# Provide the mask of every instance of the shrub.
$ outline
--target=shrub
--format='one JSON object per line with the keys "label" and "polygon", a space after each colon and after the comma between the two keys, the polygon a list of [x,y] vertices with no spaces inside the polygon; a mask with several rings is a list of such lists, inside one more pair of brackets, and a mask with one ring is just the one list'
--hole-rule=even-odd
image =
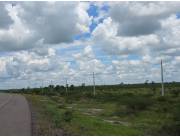
{"label": "shrub", "polygon": [[118,104],[117,106],[113,114],[113,115],[117,116],[121,116],[121,117],[125,116],[132,113],[131,112],[130,110],[125,107],[127,106],[121,106],[120,108]]}
{"label": "shrub", "polygon": [[180,103],[176,105],[174,110],[173,113],[174,119],[175,121],[179,121],[180,124]]}
{"label": "shrub", "polygon": [[54,116],[53,121],[55,127],[61,127],[61,125],[60,118],[58,116]]}
{"label": "shrub", "polygon": [[135,95],[132,93],[124,93],[123,96],[127,96],[131,97]]}
{"label": "shrub", "polygon": [[60,109],[64,109],[65,108],[65,104],[64,103],[60,103],[56,106]]}
{"label": "shrub", "polygon": [[168,100],[168,98],[164,96],[161,96],[157,97],[157,100],[160,102],[167,102]]}
{"label": "shrub", "polygon": [[171,122],[173,121],[169,122],[161,127],[161,128],[159,132],[159,133],[161,136],[165,135],[163,136],[167,135],[166,136],[170,135],[171,136],[175,136],[180,135],[180,123],[176,122]]}
{"label": "shrub", "polygon": [[86,92],[85,95],[85,97],[89,98],[93,98],[95,96],[91,93],[93,92]]}
{"label": "shrub", "polygon": [[147,98],[143,97],[133,97],[131,98],[127,98],[124,103],[125,103],[126,107],[133,112],[140,111],[141,110],[145,110],[148,106],[152,105],[153,102],[152,99]]}
{"label": "shrub", "polygon": [[51,99],[56,102],[60,101],[59,100],[59,97],[57,96],[51,96]]}
{"label": "shrub", "polygon": [[73,117],[73,111],[71,110],[67,110],[64,112],[63,119],[66,123],[67,122],[71,122],[71,121]]}
{"label": "shrub", "polygon": [[162,126],[159,132],[159,134],[164,135],[171,135],[175,136],[176,135],[180,135],[180,104],[177,104],[175,107],[174,111],[173,109],[173,117],[172,121],[166,122],[166,124]]}
{"label": "shrub", "polygon": [[68,97],[69,98],[66,98],[65,102],[69,104],[72,104],[73,103],[72,98]]}
{"label": "shrub", "polygon": [[166,104],[162,105],[162,106],[157,108],[156,111],[156,112],[167,113],[170,109],[169,110],[170,106],[167,102]]}
{"label": "shrub", "polygon": [[180,92],[180,91],[176,89],[177,90],[172,90],[171,94],[175,97],[178,97]]}

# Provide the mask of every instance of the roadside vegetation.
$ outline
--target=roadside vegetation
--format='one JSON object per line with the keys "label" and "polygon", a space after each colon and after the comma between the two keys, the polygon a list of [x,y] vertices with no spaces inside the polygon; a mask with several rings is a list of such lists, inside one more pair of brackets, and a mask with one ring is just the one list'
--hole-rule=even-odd
{"label": "roadside vegetation", "polygon": [[83,85],[78,87],[72,86],[74,85],[69,86],[67,92],[66,91],[65,87],[57,85],[57,86],[50,85],[49,87],[32,89],[28,88],[10,92],[17,92],[23,94],[28,100],[33,111],[34,123],[33,125],[34,135],[180,135],[180,83],[166,83],[165,97],[160,95],[160,84],[151,83],[147,84],[125,85],[97,86],[96,89],[96,96],[93,96],[93,87]]}

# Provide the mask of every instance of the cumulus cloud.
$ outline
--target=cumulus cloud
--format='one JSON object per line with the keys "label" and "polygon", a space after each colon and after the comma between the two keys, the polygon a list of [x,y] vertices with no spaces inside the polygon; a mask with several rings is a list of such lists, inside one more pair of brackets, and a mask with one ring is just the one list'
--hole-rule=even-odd
{"label": "cumulus cloud", "polygon": [[146,35],[151,34],[155,32],[160,29],[161,29],[160,19],[166,18],[167,17],[179,11],[179,3],[173,2],[174,3],[168,2],[170,3],[166,2],[121,2],[119,3],[112,3],[111,6],[110,11],[110,15],[114,21],[118,22],[119,23],[118,34],[120,35],[127,36],[131,36]]}
{"label": "cumulus cloud", "polygon": [[[178,38],[179,32],[179,20],[176,15],[179,10],[179,3],[163,2],[123,2],[117,3],[110,3],[110,11],[108,17],[93,30],[92,36],[93,44],[99,47],[109,55],[123,56],[126,58],[122,58],[115,63],[113,61],[113,66],[120,75],[119,75],[123,80],[128,81],[142,81],[146,79],[157,80],[158,82],[160,75],[159,68],[158,66],[162,58],[166,69],[168,80],[172,80],[175,73],[178,76],[177,72],[172,74],[171,71],[175,70],[177,66],[175,64],[179,61],[175,59],[179,54],[179,44],[180,42]],[[137,57],[131,57],[135,55]],[[135,58],[138,57],[138,59]]]}
{"label": "cumulus cloud", "polygon": [[[0,44],[2,45],[0,48],[1,51],[9,51],[29,49],[32,48],[47,44],[51,45],[56,44],[73,42],[73,38],[78,34],[88,32],[89,30],[89,26],[91,19],[88,15],[86,11],[88,8],[88,3],[81,3],[71,2],[69,3],[63,2],[18,2],[17,1],[16,6],[12,6],[10,3],[6,3],[7,11],[2,8],[2,12],[0,15],[4,15],[5,10],[10,18],[14,23],[9,24],[9,28],[3,29],[0,28]],[[3,22],[7,20],[0,16]]]}
{"label": "cumulus cloud", "polygon": [[179,10],[179,3],[175,2],[171,3],[171,2],[119,2],[115,3],[110,3],[109,17],[107,18],[101,23],[96,27],[92,34],[93,36],[94,45],[100,46],[104,50],[108,53],[113,54],[121,55],[125,54],[127,55],[132,54],[145,55],[147,54],[153,56],[163,56],[164,54],[168,55],[177,54],[179,43],[178,34],[179,36],[179,20],[176,15]]}
{"label": "cumulus cloud", "polygon": [[[154,46],[159,44],[159,39],[157,35],[151,35],[145,36],[147,35],[136,37],[121,37],[117,35],[118,24],[112,22],[114,21],[109,17],[110,18],[105,19],[103,23],[98,26],[93,32],[94,45],[95,44],[101,46],[102,48],[103,49],[111,54],[121,54],[121,55],[125,54],[138,53],[145,54],[146,51],[147,53],[148,47]],[[140,48],[144,48],[142,47],[146,47],[145,49],[139,50]]]}
{"label": "cumulus cloud", "polygon": [[6,4],[2,3],[0,5],[0,29],[5,29],[9,28],[9,27],[13,22],[13,21],[9,15],[5,5]]}
{"label": "cumulus cloud", "polygon": [[88,71],[88,73],[97,72],[101,72],[102,69],[106,67],[104,65],[101,61],[97,59],[96,58],[93,51],[91,46],[86,46],[88,47],[85,47],[83,52],[79,53],[73,55],[79,67],[78,67],[80,71],[87,73]]}
{"label": "cumulus cloud", "polygon": [[[146,80],[160,81],[160,67],[159,63],[163,58],[165,77],[165,81],[180,80],[176,77],[180,74],[177,70],[180,66],[179,48],[180,38],[180,20],[176,15],[179,11],[179,2],[106,2],[108,3],[87,2],[16,2],[15,7],[8,3],[3,3],[0,14],[0,66],[0,79],[2,86],[8,88],[7,82],[15,82],[15,87],[21,87],[26,85],[39,86],[46,81],[46,85],[52,81],[57,84],[64,84],[66,78],[70,84],[79,84],[83,83],[92,84],[92,73],[95,72],[97,84],[115,84],[123,82],[132,83],[144,82]],[[98,14],[97,16],[89,15],[88,11],[90,3],[96,5]],[[108,10],[102,10],[104,4],[108,5]],[[80,33],[85,39],[77,37]],[[29,84],[29,81],[36,84]],[[20,85],[18,83],[27,82]]]}
{"label": "cumulus cloud", "polygon": [[24,11],[20,12],[20,16],[26,25],[27,25],[33,30],[43,39],[45,43],[54,44],[60,43],[63,42],[71,42],[74,35],[78,34],[81,31],[88,31],[87,26],[85,26],[89,24],[89,17],[86,12],[85,12],[89,5],[85,4],[72,2],[70,3],[60,3],[56,2],[52,3],[46,2],[36,2],[34,3],[30,2],[26,2],[21,4],[21,6],[23,10]]}
{"label": "cumulus cloud", "polygon": [[[0,57],[0,63],[2,67],[1,66],[0,75],[1,73],[0,77],[1,79],[8,78],[9,80],[14,79],[20,79],[25,80],[29,79],[29,80],[37,78],[43,80],[44,77],[46,77],[46,79],[52,77],[53,73],[58,74],[60,70],[60,72],[67,71],[69,70],[69,67],[67,62],[62,62],[58,61],[60,60],[59,56],[56,55],[54,49],[49,48],[48,50],[48,54],[44,55],[37,53],[33,51],[26,51],[16,52],[10,55],[8,55],[5,57]],[[41,74],[42,77],[38,77],[35,75],[40,74]]]}
{"label": "cumulus cloud", "polygon": [[34,33],[29,30],[29,28],[23,24],[21,20],[18,16],[18,12],[19,7],[13,7],[9,4],[6,4],[7,10],[9,15],[14,22],[14,23],[9,26],[9,28],[5,29],[0,29],[0,51],[14,51],[24,49],[28,49],[33,47],[39,44],[40,43],[38,39]]}

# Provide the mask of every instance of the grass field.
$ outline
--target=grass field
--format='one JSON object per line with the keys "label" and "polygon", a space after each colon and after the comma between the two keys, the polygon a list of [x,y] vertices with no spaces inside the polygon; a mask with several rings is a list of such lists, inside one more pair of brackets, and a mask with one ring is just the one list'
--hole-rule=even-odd
{"label": "grass field", "polygon": [[149,88],[128,88],[119,89],[110,91],[97,91],[97,95],[95,97],[90,93],[85,91],[81,92],[70,92],[66,94],[58,94],[58,93],[50,95],[38,95],[33,93],[24,94],[31,104],[32,107],[36,114],[35,117],[36,123],[34,124],[36,132],[35,135],[180,135],[180,101],[179,92],[166,92],[166,96],[162,97],[160,95],[159,88],[154,95]]}

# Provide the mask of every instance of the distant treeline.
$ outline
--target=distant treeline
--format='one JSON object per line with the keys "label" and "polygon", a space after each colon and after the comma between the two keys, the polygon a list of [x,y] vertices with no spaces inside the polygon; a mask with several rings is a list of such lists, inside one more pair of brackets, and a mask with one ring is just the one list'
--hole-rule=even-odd
{"label": "distant treeline", "polygon": [[[50,92],[48,93],[55,92],[64,92],[76,91],[80,91],[80,92],[84,91],[88,92],[89,91],[91,92],[94,86],[86,85],[84,83],[80,86],[68,85],[67,86],[59,85],[50,85],[47,87],[35,88],[27,87],[29,88],[18,89],[0,90],[0,92],[33,92],[39,92],[43,93]],[[115,91],[119,89],[124,89],[129,88],[127,89],[142,88],[152,88],[154,90],[158,88],[161,88],[161,83],[150,82],[152,83],[148,83],[130,84],[125,84],[123,83],[115,85],[96,85],[96,90],[103,91]],[[180,82],[167,82],[163,84],[166,86],[164,87],[169,89],[177,87],[178,89],[180,86]]]}

